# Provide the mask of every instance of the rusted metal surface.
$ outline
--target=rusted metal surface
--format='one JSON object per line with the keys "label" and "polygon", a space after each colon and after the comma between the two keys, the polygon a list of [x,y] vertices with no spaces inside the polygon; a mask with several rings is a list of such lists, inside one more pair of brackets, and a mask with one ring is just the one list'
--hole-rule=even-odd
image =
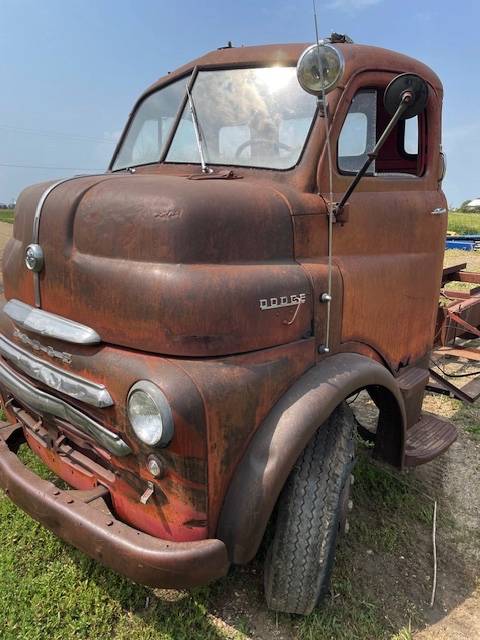
{"label": "rusted metal surface", "polygon": [[[442,347],[453,346],[457,338],[474,337],[480,337],[479,327],[480,323],[480,291],[478,287],[473,287],[468,291],[463,290],[459,291],[443,288],[441,290],[442,299],[445,304],[441,305],[438,311],[435,339],[435,344]],[[453,282],[480,284],[480,274],[464,271],[467,264],[463,263],[444,269],[442,279],[442,285]]]}
{"label": "rusted metal surface", "polygon": [[219,540],[211,539],[194,542],[168,542],[140,532],[89,504],[92,494],[80,495],[76,492],[62,491],[50,482],[41,479],[28,469],[9,448],[0,431],[0,486],[12,500],[33,517],[66,541],[105,565],[137,582],[148,585],[175,588],[191,587],[207,583],[226,574],[229,565],[224,544]]}
{"label": "rusted metal surface", "polygon": [[457,429],[451,422],[431,414],[424,414],[422,418],[409,431],[405,451],[405,465],[411,467],[427,463],[443,453],[457,438]]}
{"label": "rusted metal surface", "polygon": [[[226,542],[232,563],[244,563],[252,559],[258,548],[271,513],[280,492],[296,460],[316,431],[340,402],[357,390],[370,385],[381,388],[391,396],[397,412],[388,414],[388,440],[393,441],[396,432],[401,441],[405,440],[406,420],[402,397],[394,378],[385,367],[363,356],[355,354],[338,354],[326,358],[323,362],[305,373],[280,399],[257,431],[236,471],[228,491],[219,521],[218,536]],[[389,460],[394,464],[403,466],[403,460]],[[377,446],[382,447],[385,443],[379,442]]]}
{"label": "rusted metal surface", "polygon": [[[141,530],[166,539],[189,540],[205,538],[207,513],[207,438],[204,408],[199,392],[188,376],[173,361],[139,352],[135,353],[111,346],[85,346],[61,343],[30,334],[42,343],[64,351],[68,348],[72,356],[72,363],[63,367],[81,377],[107,385],[115,405],[105,408],[95,408],[63,395],[65,400],[81,409],[115,433],[121,434],[130,445],[135,454],[122,458],[115,458],[97,446],[96,442],[80,433],[68,424],[48,418],[61,433],[66,432],[69,438],[77,438],[78,445],[90,452],[91,456],[100,456],[105,467],[116,472],[114,494],[119,515]],[[174,438],[168,448],[159,450],[159,456],[165,464],[166,474],[161,478],[152,478],[146,466],[151,449],[141,444],[134,436],[126,415],[125,404],[129,389],[137,381],[142,379],[155,379],[169,400],[176,426]],[[14,333],[14,324],[0,312],[0,332],[19,346],[25,347]],[[149,481],[153,481],[157,489],[156,496],[145,505],[138,503]],[[51,392],[51,388],[31,380],[41,389]],[[44,355],[45,359],[59,367],[59,361]],[[16,417],[7,406],[7,413],[12,421],[16,421]]]}
{"label": "rusted metal surface", "polygon": [[[435,337],[434,356],[438,358],[460,358],[476,362],[480,360],[480,349],[469,346],[469,340],[480,338],[480,290],[478,286],[465,290],[457,291],[441,287],[442,304],[438,308]],[[460,387],[454,381],[455,375],[451,378],[435,359],[430,370],[429,390],[454,397],[466,403],[473,404],[480,396],[480,379],[476,377]],[[453,282],[480,284],[480,274],[466,271],[466,262],[443,269],[442,285]]]}
{"label": "rusted metal surface", "polygon": [[222,360],[203,361],[183,361],[182,366],[197,386],[204,400],[208,423],[208,446],[209,528],[210,536],[215,532],[219,512],[231,478],[250,440],[277,400],[281,398],[303,372],[312,366],[315,359],[315,347],[313,339],[307,339],[293,344]]}
{"label": "rusted metal surface", "polygon": [[[294,259],[290,212],[284,200],[267,184],[252,189],[242,181],[189,181],[182,177],[126,174],[111,176],[100,181],[98,177],[84,178],[58,186],[45,203],[40,232],[40,241],[45,253],[45,270],[40,274],[42,306],[45,310],[93,327],[106,342],[152,352],[185,356],[221,355],[269,347],[301,338],[310,327],[311,294],[307,278]],[[287,326],[281,322],[273,324],[271,313],[260,311],[260,300],[280,297],[286,292],[306,295],[307,301],[301,308],[295,322]],[[7,246],[4,270],[6,298],[23,297],[13,274],[26,270],[22,262],[28,235],[22,243]],[[292,316],[288,307],[281,310],[281,320],[287,320]],[[21,205],[17,214],[20,224],[24,224],[24,209]]]}
{"label": "rusted metal surface", "polygon": [[[430,95],[426,115],[429,125],[429,140],[426,152],[426,170],[422,176],[399,175],[393,180],[377,176],[366,176],[350,200],[349,220],[344,226],[334,225],[334,255],[343,277],[343,316],[336,321],[342,323],[342,341],[364,342],[373,347],[394,371],[419,359],[431,348],[439,285],[441,277],[445,234],[447,222],[446,216],[431,216],[433,208],[446,206],[445,198],[438,186],[436,168],[439,162],[441,89],[438,79],[415,62],[397,59],[396,65],[405,65],[404,69],[420,75],[430,83]],[[352,98],[361,87],[384,85],[400,68],[387,72],[394,60],[387,54],[381,71],[370,71],[366,63],[364,71],[351,77],[338,102],[332,125],[332,139],[335,146]],[[333,175],[333,201],[337,202],[350,183],[352,177],[342,175],[335,167]],[[318,166],[318,180],[321,193],[328,194],[329,180],[326,161],[323,156]]]}
{"label": "rusted metal surface", "polygon": [[[150,585],[181,586],[202,583],[226,572],[225,541],[235,562],[246,562],[255,553],[278,494],[298,454],[336,405],[359,388],[367,387],[380,409],[375,455],[402,467],[407,431],[419,416],[426,359],[432,346],[447,218],[430,214],[446,202],[438,183],[442,86],[436,75],[421,63],[386,50],[347,44],[339,46],[345,58],[344,80],[329,96],[333,150],[354,93],[361,87],[384,86],[399,72],[419,73],[430,85],[428,139],[422,176],[366,177],[350,199],[348,220],[334,227],[330,351],[324,352],[327,307],[320,301],[328,286],[328,190],[324,119],[316,117],[304,153],[294,170],[280,171],[235,167],[233,180],[228,167],[216,167],[216,179],[202,178],[199,165],[152,164],[135,170],[80,178],[59,185],[44,202],[38,238],[45,252],[45,267],[40,276],[41,308],[92,328],[103,340],[99,345],[71,344],[25,331],[26,343],[14,330],[14,323],[0,312],[0,333],[27,352],[34,338],[45,348],[36,357],[108,389],[113,405],[99,408],[69,397],[67,401],[127,441],[133,454],[117,459],[75,426],[47,415],[36,415],[3,392],[8,420],[21,423],[29,446],[61,477],[80,492],[106,487],[113,517],[111,545],[103,533],[105,513],[82,504],[75,508],[51,497],[47,486],[43,504],[35,487],[43,487],[0,442],[0,478],[18,504],[80,548],[127,575]],[[152,449],[137,440],[127,417],[126,400],[130,387],[140,379],[157,383],[171,407],[175,429],[170,446],[155,451],[164,473],[155,479],[146,468]],[[28,188],[18,200],[13,238],[5,249],[3,265],[6,298],[34,305],[33,279],[23,260],[31,239],[35,208],[49,183]],[[225,49],[208,54],[158,81],[146,94],[194,70],[296,63],[305,44]],[[334,164],[333,173],[334,200],[338,200],[350,181]],[[84,521],[91,536],[80,539],[74,527]],[[53,352],[69,353],[70,358],[59,363]],[[52,391],[44,382],[29,380],[40,389]],[[153,535],[158,539],[147,553]],[[173,541],[167,553],[164,540]]]}

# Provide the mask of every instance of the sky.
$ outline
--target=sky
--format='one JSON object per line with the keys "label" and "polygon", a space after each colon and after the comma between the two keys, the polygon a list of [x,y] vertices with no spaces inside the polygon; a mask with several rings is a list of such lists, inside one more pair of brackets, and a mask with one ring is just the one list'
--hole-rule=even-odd
{"label": "sky", "polygon": [[[153,81],[193,58],[232,41],[234,45],[246,45],[291,42],[313,42],[315,37],[311,0],[203,0],[184,0],[180,2],[156,0],[0,0],[0,26],[3,38],[0,65],[0,202],[8,202],[16,198],[22,189],[32,183],[79,173],[103,170],[107,167],[117,138],[137,97]],[[480,19],[480,3],[475,1],[417,0],[316,0],[320,35],[325,36],[334,31],[348,34],[356,42],[386,47],[420,59],[435,70],[444,83],[443,143],[448,165],[444,188],[449,203],[457,207],[462,201],[480,196],[480,61],[477,29]]]}

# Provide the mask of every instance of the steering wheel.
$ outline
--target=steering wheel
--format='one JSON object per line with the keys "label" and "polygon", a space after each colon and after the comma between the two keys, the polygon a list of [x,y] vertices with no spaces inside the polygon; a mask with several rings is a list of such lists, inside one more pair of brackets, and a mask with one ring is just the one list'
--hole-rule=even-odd
{"label": "steering wheel", "polygon": [[256,139],[254,140],[248,140],[241,144],[240,144],[235,153],[235,158],[238,159],[245,148],[249,146],[253,146],[253,145],[265,143],[271,145],[275,145],[278,149],[282,149],[288,151],[292,151],[292,147],[286,144],[281,142],[274,142],[273,144],[271,140],[263,139]]}

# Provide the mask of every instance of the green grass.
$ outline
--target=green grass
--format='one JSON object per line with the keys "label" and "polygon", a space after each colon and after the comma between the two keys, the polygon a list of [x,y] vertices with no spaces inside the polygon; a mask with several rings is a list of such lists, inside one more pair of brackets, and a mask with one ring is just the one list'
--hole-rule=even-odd
{"label": "green grass", "polygon": [[[400,553],[402,544],[412,544],[412,524],[429,521],[430,515],[425,503],[408,483],[400,482],[388,471],[370,462],[365,451],[361,452],[355,473],[354,500],[361,515],[354,511],[351,518],[351,532],[339,549],[332,585],[333,598],[329,597],[321,608],[305,618],[268,613],[263,605],[261,589],[261,562],[255,575],[235,569],[224,579],[209,587],[180,592],[153,590],[136,585],[97,564],[61,541],[18,509],[5,496],[0,498],[0,640],[103,640],[107,638],[115,640],[241,640],[249,637],[252,630],[251,620],[244,612],[260,610],[271,626],[279,624],[288,638],[299,640],[389,640],[412,616],[408,610],[397,627],[386,618],[384,607],[375,593],[364,583],[361,571],[351,572],[356,555],[370,548],[375,553]],[[248,600],[245,611],[243,604],[228,625],[218,623],[218,609],[223,601],[234,602],[242,589],[247,593]],[[51,480],[56,477],[24,446],[20,454],[22,459],[41,476]],[[363,521],[367,508],[371,510],[369,527]]]}
{"label": "green grass", "polygon": [[[10,501],[2,496],[0,503],[0,639],[5,640],[72,640],[76,639],[95,640],[115,639],[136,640],[189,640],[196,638],[216,640],[227,636],[219,633],[207,614],[209,599],[221,585],[180,593],[174,598],[162,598],[149,589],[137,586],[95,563],[65,544],[14,506]],[[21,457],[42,476],[52,480],[52,475],[30,452],[24,450]]]}
{"label": "green grass", "polygon": [[10,223],[12,224],[14,220],[14,210],[12,209],[0,209],[0,222],[5,222]]}
{"label": "green grass", "polygon": [[404,627],[399,633],[394,635],[391,640],[413,640],[413,636],[410,628]]}
{"label": "green grass", "polygon": [[459,409],[456,416],[457,420],[461,421],[461,423],[465,431],[471,436],[474,441],[480,440],[480,407],[478,403],[475,403],[471,405],[463,405],[459,404]]}
{"label": "green grass", "polygon": [[448,221],[448,230],[460,234],[480,234],[480,213],[475,213],[449,212]]}

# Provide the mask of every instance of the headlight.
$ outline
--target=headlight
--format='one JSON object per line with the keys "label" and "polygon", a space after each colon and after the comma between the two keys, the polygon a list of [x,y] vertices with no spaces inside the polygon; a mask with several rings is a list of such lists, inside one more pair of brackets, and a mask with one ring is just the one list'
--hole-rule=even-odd
{"label": "headlight", "polygon": [[167,446],[173,436],[173,416],[168,401],[160,389],[150,381],[140,381],[133,385],[128,394],[127,405],[129,419],[136,436],[145,444],[152,446]]}
{"label": "headlight", "polygon": [[302,88],[309,93],[319,96],[324,92],[326,94],[336,87],[342,76],[344,68],[344,62],[343,57],[339,50],[333,46],[328,44],[319,43],[309,47],[303,52],[298,61],[297,66],[297,78]]}

